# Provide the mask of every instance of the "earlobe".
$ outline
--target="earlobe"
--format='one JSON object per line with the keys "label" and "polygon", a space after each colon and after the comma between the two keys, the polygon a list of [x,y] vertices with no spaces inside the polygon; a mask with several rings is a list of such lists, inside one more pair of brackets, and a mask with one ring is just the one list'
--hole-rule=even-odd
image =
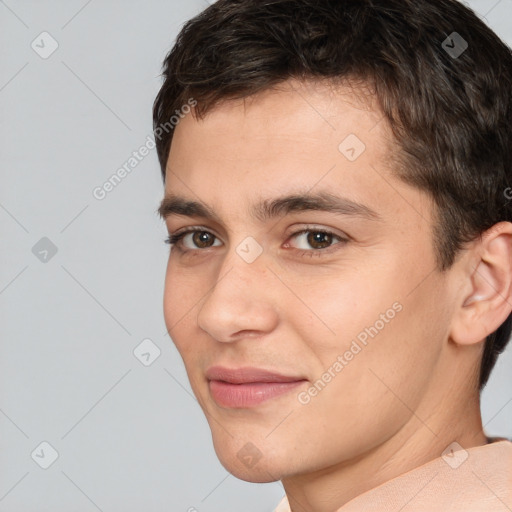
{"label": "earlobe", "polygon": [[500,222],[484,233],[478,243],[474,244],[471,253],[474,258],[472,263],[466,274],[467,284],[461,288],[461,305],[455,313],[452,321],[451,338],[456,344],[465,345],[479,343],[498,328],[507,318],[512,310],[512,223],[506,222]]}

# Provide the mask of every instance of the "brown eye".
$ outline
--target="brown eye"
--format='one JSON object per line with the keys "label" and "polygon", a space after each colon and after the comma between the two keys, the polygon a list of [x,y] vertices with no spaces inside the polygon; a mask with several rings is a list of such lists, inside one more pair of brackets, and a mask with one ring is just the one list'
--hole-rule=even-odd
{"label": "brown eye", "polygon": [[[175,246],[179,249],[184,251],[209,248],[215,245],[221,245],[220,241],[218,241],[216,236],[209,232],[203,229],[190,229],[173,235],[169,236],[166,242],[172,246]],[[188,246],[187,243],[191,243],[193,246]],[[216,240],[220,243],[215,244]],[[190,241],[190,235],[191,237],[191,242]]]}
{"label": "brown eye", "polygon": [[192,233],[192,242],[196,247],[201,248],[211,247],[213,243],[215,237],[211,233],[204,231],[196,231]]}
{"label": "brown eye", "polygon": [[316,249],[321,249],[330,246],[333,238],[332,234],[323,232],[318,232],[310,231],[307,237],[307,241],[310,245],[312,247]]}
{"label": "brown eye", "polygon": [[295,240],[294,243],[296,249],[304,250],[311,253],[316,252],[321,252],[341,242],[345,242],[348,240],[331,232],[317,229],[305,229],[291,235],[291,238]]}

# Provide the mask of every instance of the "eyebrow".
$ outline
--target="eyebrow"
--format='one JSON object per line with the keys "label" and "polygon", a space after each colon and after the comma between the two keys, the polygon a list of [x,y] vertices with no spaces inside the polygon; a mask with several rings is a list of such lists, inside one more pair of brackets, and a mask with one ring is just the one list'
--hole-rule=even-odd
{"label": "eyebrow", "polygon": [[[370,220],[381,220],[381,216],[371,208],[363,204],[325,192],[312,194],[308,193],[289,195],[261,201],[251,207],[249,212],[251,217],[263,223],[272,219],[292,213],[302,211],[318,211],[343,215],[359,217]],[[175,194],[171,194],[163,198],[157,212],[163,220],[172,215],[177,215],[191,217],[200,217],[220,223],[223,222],[210,206],[202,202],[191,200]]]}

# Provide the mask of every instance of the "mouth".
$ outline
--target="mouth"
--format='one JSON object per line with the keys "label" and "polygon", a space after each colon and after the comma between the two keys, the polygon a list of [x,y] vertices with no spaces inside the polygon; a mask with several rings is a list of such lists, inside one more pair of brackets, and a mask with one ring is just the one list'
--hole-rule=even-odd
{"label": "mouth", "polygon": [[210,393],[214,401],[220,406],[226,408],[247,408],[254,407],[264,402],[290,392],[307,381],[304,377],[284,375],[253,367],[247,367],[230,369],[218,366],[208,368],[206,375],[208,381]]}

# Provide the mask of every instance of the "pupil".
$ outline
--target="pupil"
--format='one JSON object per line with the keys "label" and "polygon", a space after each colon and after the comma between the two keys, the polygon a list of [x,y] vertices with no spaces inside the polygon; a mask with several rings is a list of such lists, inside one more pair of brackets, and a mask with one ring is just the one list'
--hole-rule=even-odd
{"label": "pupil", "polygon": [[197,232],[195,233],[194,234],[194,243],[199,246],[203,247],[208,246],[208,241],[209,233],[205,232]]}
{"label": "pupil", "polygon": [[308,239],[308,243],[314,247],[318,247],[317,246],[316,244],[320,244],[322,248],[330,245],[330,240],[331,236],[330,235],[326,233],[317,232],[315,233],[313,232],[309,234]]}

